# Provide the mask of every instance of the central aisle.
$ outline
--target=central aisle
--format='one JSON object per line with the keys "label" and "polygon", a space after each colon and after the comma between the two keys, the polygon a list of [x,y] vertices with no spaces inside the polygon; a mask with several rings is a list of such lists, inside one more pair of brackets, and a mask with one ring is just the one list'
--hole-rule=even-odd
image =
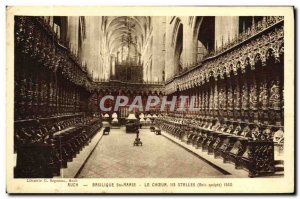
{"label": "central aisle", "polygon": [[125,134],[125,128],[119,129],[112,129],[109,135],[103,137],[86,163],[78,177],[82,178],[154,178],[199,177],[220,177],[224,175],[221,172],[211,166],[199,158],[161,135],[156,135],[148,129],[144,129],[140,130],[140,138],[143,143],[143,147],[133,147],[133,144],[136,134]]}

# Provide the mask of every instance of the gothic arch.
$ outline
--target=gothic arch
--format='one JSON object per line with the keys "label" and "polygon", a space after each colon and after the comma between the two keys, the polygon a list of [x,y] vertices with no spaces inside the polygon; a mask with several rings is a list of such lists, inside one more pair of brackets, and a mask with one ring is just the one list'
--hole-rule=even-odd
{"label": "gothic arch", "polygon": [[179,26],[184,24],[182,22],[180,19],[181,18],[176,17],[175,22],[173,27],[172,38],[171,36],[172,40],[171,39],[172,43],[172,46],[175,46],[176,42],[176,39],[178,35]]}
{"label": "gothic arch", "polygon": [[180,61],[183,49],[183,25],[182,23],[178,23],[178,27],[176,33],[175,41],[174,46],[174,74],[178,74],[182,69],[182,65],[181,61]]}
{"label": "gothic arch", "polygon": [[193,59],[196,63],[202,60],[207,52],[213,49],[214,49],[214,42],[215,38],[214,31],[214,24],[215,18],[213,17],[202,17],[198,16],[194,18],[194,19],[192,27],[192,33],[193,47]]}

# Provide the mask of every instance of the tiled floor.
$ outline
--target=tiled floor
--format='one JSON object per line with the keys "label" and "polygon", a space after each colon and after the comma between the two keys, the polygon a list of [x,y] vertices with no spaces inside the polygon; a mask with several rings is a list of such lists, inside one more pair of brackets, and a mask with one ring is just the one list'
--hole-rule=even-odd
{"label": "tiled floor", "polygon": [[90,177],[97,178],[157,178],[196,177],[223,177],[222,173],[214,168],[191,153],[162,136],[156,135],[148,129],[144,129],[140,130],[140,138],[143,143],[143,147],[133,147],[133,144],[136,134],[126,134],[124,128],[120,129],[112,129],[110,134],[107,136],[103,136],[102,139],[85,165],[78,177],[86,178]]}

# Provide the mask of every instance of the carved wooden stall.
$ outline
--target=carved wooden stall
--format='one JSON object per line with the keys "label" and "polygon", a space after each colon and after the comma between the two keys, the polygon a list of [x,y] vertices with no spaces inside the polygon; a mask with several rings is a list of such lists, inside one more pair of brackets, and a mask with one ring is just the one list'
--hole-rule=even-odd
{"label": "carved wooden stall", "polygon": [[[179,94],[199,97],[195,105],[200,108],[198,112],[190,112],[180,119],[175,113],[169,113],[167,117],[158,119],[158,125],[167,132],[204,151],[213,154],[215,158],[223,158],[224,163],[234,163],[237,169],[245,169],[249,171],[249,177],[253,177],[268,174],[273,174],[275,170],[274,149],[279,146],[281,151],[283,150],[283,114],[284,110],[283,99],[283,53],[284,49],[283,32],[283,17],[265,17],[257,24],[253,24],[251,31],[247,36],[243,34],[230,44],[206,58],[201,64],[169,80],[166,85],[166,91],[170,96]],[[188,127],[178,127],[178,122]]]}
{"label": "carved wooden stall", "polygon": [[64,41],[58,39],[53,29],[43,17],[33,17],[17,16],[15,20],[15,94],[14,102],[15,110],[14,116],[15,120],[14,131],[15,139],[14,144],[17,157],[17,164],[15,170],[15,177],[21,178],[44,177],[52,177],[59,174],[61,168],[67,166],[67,162],[72,160],[89,141],[101,127],[101,119],[96,115],[92,115],[88,108],[88,99],[91,94],[91,82],[84,68],[78,62],[75,56],[71,54]]}

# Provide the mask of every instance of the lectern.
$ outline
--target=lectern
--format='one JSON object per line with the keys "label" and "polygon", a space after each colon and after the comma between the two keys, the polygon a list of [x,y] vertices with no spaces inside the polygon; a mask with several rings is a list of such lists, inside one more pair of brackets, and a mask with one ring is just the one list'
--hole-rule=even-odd
{"label": "lectern", "polygon": [[136,133],[136,132],[139,128],[139,122],[135,116],[134,113],[131,113],[127,118],[126,129],[126,133]]}

